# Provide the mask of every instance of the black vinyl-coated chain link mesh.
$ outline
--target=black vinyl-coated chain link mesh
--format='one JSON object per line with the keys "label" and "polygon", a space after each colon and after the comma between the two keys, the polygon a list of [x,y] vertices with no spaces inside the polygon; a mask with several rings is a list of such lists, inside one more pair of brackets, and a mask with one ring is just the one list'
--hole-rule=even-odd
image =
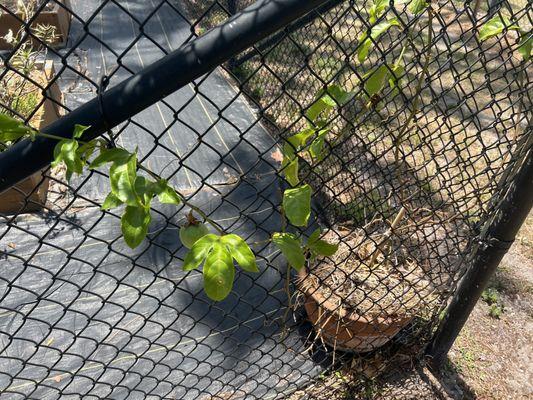
{"label": "black vinyl-coated chain link mesh", "polygon": [[[104,171],[88,171],[68,182],[61,166],[34,175],[0,196],[0,398],[173,399],[375,398],[388,393],[374,388],[374,378],[419,361],[477,247],[483,244],[485,230],[523,157],[531,147],[531,64],[519,58],[515,31],[481,42],[476,32],[492,13],[501,13],[531,30],[532,9],[526,1],[481,2],[432,1],[433,18],[412,16],[403,2],[387,8],[382,19],[397,18],[401,26],[378,38],[364,63],[356,60],[361,36],[368,28],[369,1],[339,1],[296,22],[107,133],[108,139],[132,151],[138,146],[140,163],[169,181],[229,232],[239,233],[255,249],[261,272],[257,274],[238,272],[232,294],[219,304],[208,299],[202,289],[202,272],[180,270],[186,249],[179,243],[178,232],[189,209],[156,204],[148,238],[137,250],[128,249],[121,236],[118,213],[99,209],[109,189]],[[227,19],[254,1],[170,0],[0,0],[0,30],[3,65],[0,69],[0,108],[36,127],[44,126]],[[306,114],[318,91],[332,83],[357,94],[327,122],[332,129],[326,157],[312,169],[303,158],[300,175],[313,189],[313,226],[323,228],[329,241],[341,244],[336,255],[308,264],[306,277],[288,273],[284,258],[265,240],[279,228],[281,191],[286,187],[279,173],[284,139],[306,127]],[[405,63],[401,84],[363,103],[364,81],[373,69],[398,58],[402,52]],[[422,398],[415,388],[405,385],[402,398]],[[411,112],[415,115],[399,140]]]}

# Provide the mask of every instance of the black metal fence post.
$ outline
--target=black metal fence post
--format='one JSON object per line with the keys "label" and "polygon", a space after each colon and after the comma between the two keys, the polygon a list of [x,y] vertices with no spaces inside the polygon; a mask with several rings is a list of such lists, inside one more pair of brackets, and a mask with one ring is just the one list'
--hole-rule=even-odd
{"label": "black metal fence post", "polygon": [[497,214],[489,225],[486,238],[478,249],[474,257],[470,268],[463,278],[430,345],[426,354],[430,357],[430,363],[434,369],[439,369],[443,364],[450,349],[473,309],[497,268],[500,262],[512,244],[520,227],[526,218],[533,204],[533,155],[529,151],[513,183],[507,192],[500,206]]}

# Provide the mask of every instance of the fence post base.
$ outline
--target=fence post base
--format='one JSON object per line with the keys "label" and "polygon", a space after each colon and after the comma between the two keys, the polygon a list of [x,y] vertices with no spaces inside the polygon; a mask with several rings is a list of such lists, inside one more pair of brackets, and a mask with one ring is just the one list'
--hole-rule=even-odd
{"label": "fence post base", "polygon": [[437,370],[441,368],[453,343],[466,322],[471,312],[491,279],[502,259],[512,244],[519,229],[526,218],[533,204],[533,157],[529,151],[514,181],[504,198],[498,211],[498,215],[493,219],[489,227],[486,240],[480,245],[469,269],[463,278],[450,304],[433,340],[428,347],[426,354],[429,358],[429,363],[432,369]]}

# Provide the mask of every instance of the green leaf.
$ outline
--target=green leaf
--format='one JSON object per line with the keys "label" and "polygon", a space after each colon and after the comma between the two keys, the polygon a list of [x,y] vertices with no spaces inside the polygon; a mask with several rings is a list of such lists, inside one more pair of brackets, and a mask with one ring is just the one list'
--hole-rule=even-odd
{"label": "green leaf", "polygon": [[311,251],[313,255],[331,256],[331,255],[335,254],[338,249],[338,244],[331,244],[324,240],[320,239],[320,235],[321,233],[320,229],[316,229],[310,236],[307,242],[307,246]]}
{"label": "green leaf", "polygon": [[54,167],[62,163],[64,163],[66,167],[66,175],[68,181],[74,173],[79,174],[83,173],[83,162],[79,156],[77,151],[79,145],[76,139],[63,139],[57,143],[54,149],[54,161],[50,164]]}
{"label": "green leaf", "polygon": [[297,270],[299,270],[304,266],[305,262],[305,257],[300,242],[295,235],[288,233],[274,233],[272,237],[272,241],[276,244],[290,265]]}
{"label": "green leaf", "polygon": [[83,164],[85,164],[100,144],[101,143],[97,140],[92,140],[92,141],[84,143],[77,142],[82,145],[78,147],[77,152],[78,157],[82,160]]}
{"label": "green leaf", "polygon": [[320,237],[321,232],[320,228],[317,228],[309,237],[307,241],[308,245],[317,241]]}
{"label": "green leaf", "polygon": [[76,124],[74,128],[73,137],[75,139],[79,139],[86,130],[90,128],[89,126],[85,126],[77,124]]}
{"label": "green leaf", "polygon": [[4,114],[0,114],[0,143],[5,143],[15,141],[27,135],[33,136],[35,131],[31,128],[27,126],[22,122],[16,119]]}
{"label": "green leaf", "polygon": [[216,301],[220,301],[226,298],[232,290],[235,273],[235,270],[230,253],[225,246],[218,242],[213,245],[212,251],[207,256],[203,269],[204,285],[204,289],[209,298]]}
{"label": "green leaf", "polygon": [[520,35],[520,40],[521,38],[519,45],[518,50],[522,57],[524,61],[528,61],[531,56],[531,55],[533,48],[533,31],[531,32],[522,32],[521,30]]}
{"label": "green leaf", "polygon": [[116,197],[111,191],[107,196],[103,203],[101,207],[102,210],[109,210],[109,209],[117,207],[123,204],[121,200]]}
{"label": "green leaf", "polygon": [[338,244],[331,244],[323,240],[319,240],[311,246],[310,247],[311,250],[316,253],[323,256],[331,256],[335,254],[337,252],[338,248]]}
{"label": "green leaf", "polygon": [[135,248],[140,245],[146,236],[147,235],[148,227],[151,221],[151,216],[148,208],[135,206],[127,206],[121,220],[121,227],[125,242],[131,248]]}
{"label": "green leaf", "polygon": [[389,6],[389,0],[378,0],[374,2],[374,4],[370,7],[369,12],[369,22],[372,24],[380,17]]}
{"label": "green leaf", "polygon": [[369,96],[370,97],[382,90],[387,80],[390,75],[390,72],[386,64],[381,66],[373,70],[368,72],[364,77],[366,80],[365,85],[365,89]]}
{"label": "green leaf", "polygon": [[368,38],[366,32],[364,32],[359,39],[359,43],[361,43],[358,48],[357,55],[357,56],[359,63],[363,63],[366,59],[373,43],[372,43],[371,39]]}
{"label": "green leaf", "polygon": [[331,110],[332,109],[345,104],[355,96],[355,92],[347,92],[338,85],[330,85],[324,90],[320,90],[315,101],[309,108],[306,113],[306,116],[313,122],[312,126],[320,126],[318,117],[322,112]]}
{"label": "green leaf", "polygon": [[195,243],[204,236],[208,234],[209,231],[206,225],[202,223],[196,223],[192,224],[188,223],[181,227],[179,231],[179,237],[182,244],[187,248],[192,248]]}
{"label": "green leaf", "polygon": [[311,187],[307,184],[304,185],[293,189],[285,189],[282,203],[285,214],[292,225],[299,226],[306,226],[310,217],[311,205]]}
{"label": "green leaf", "polygon": [[519,30],[519,25],[513,25],[507,17],[503,17],[499,15],[494,15],[491,19],[481,26],[479,30],[479,37],[480,41],[484,41],[501,33],[506,29],[509,30]]}
{"label": "green leaf", "polygon": [[284,169],[286,179],[291,186],[295,186],[299,184],[298,169],[299,171],[299,163],[297,158],[296,158],[288,164],[285,168],[285,171]]}
{"label": "green leaf", "polygon": [[362,34],[361,38],[359,40],[360,44],[358,51],[358,62],[363,63],[367,57],[370,50],[373,44],[372,38],[375,42],[379,37],[393,26],[401,26],[396,18],[392,18],[388,20],[375,25],[371,29],[370,37],[367,36],[366,32]]}
{"label": "green leaf", "polygon": [[134,186],[135,192],[145,206],[149,207],[152,199],[154,195],[154,184],[143,176],[136,176]]}
{"label": "green leaf", "polygon": [[259,272],[255,257],[252,251],[248,245],[240,236],[233,234],[229,234],[221,237],[221,243],[225,244],[233,258],[243,270],[250,272]]}
{"label": "green leaf", "polygon": [[424,11],[428,6],[429,4],[425,1],[427,0],[412,0],[409,4],[408,9],[415,15],[417,15]]}
{"label": "green leaf", "polygon": [[283,160],[281,168],[286,180],[291,186],[295,186],[299,184],[299,178],[298,174],[299,170],[299,161],[294,149],[292,145],[288,143],[283,144]]}
{"label": "green leaf", "polygon": [[111,189],[115,196],[125,203],[131,206],[135,206],[139,204],[140,200],[135,190],[135,184],[137,176],[136,167],[136,154],[131,154],[126,162],[121,164],[114,163],[111,167],[109,173],[110,177]]}
{"label": "green leaf", "polygon": [[330,129],[325,129],[320,131],[315,139],[314,139],[309,148],[309,152],[314,162],[319,161],[323,159],[323,153],[326,135],[328,134],[329,130]]}
{"label": "green leaf", "polygon": [[207,234],[200,239],[196,241],[190,250],[185,257],[183,267],[183,271],[189,271],[196,268],[200,266],[211,250],[214,244],[219,241],[219,236],[212,234]]}
{"label": "green leaf", "polygon": [[164,204],[171,204],[178,205],[182,202],[180,197],[175,190],[164,181],[165,183],[161,191],[157,193],[159,201]]}
{"label": "green leaf", "polygon": [[315,122],[318,116],[324,111],[328,111],[335,107],[336,103],[328,96],[324,96],[316,100],[307,110],[306,115],[312,122]]}
{"label": "green leaf", "polygon": [[101,150],[100,155],[94,159],[92,163],[90,164],[90,168],[93,169],[97,168],[107,163],[123,164],[127,162],[131,155],[131,153],[124,149],[120,148],[112,148],[110,149],[105,149]]}
{"label": "green leaf", "polygon": [[297,150],[299,150],[306,145],[309,138],[313,136],[316,130],[312,128],[308,128],[303,130],[292,136],[287,138],[287,141]]}
{"label": "green leaf", "polygon": [[389,84],[392,89],[399,88],[399,84],[403,75],[404,75],[405,71],[404,67],[402,65],[398,64],[394,64],[391,69],[393,73],[389,75]]}
{"label": "green leaf", "polygon": [[335,84],[328,86],[325,93],[326,93],[325,97],[334,100],[332,101],[328,101],[328,104],[332,104],[334,107],[339,105],[342,106],[348,102],[355,96],[356,92],[348,92],[338,85]]}
{"label": "green leaf", "polygon": [[324,240],[319,239],[320,235],[320,229],[318,229],[313,232],[313,234],[309,237],[307,245],[310,250],[315,254],[326,256],[331,256],[337,252],[338,248],[338,244],[331,244]]}

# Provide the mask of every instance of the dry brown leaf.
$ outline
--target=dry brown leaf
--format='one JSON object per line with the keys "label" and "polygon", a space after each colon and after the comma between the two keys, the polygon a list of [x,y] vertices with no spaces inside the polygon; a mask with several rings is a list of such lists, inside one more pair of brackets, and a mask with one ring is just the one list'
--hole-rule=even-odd
{"label": "dry brown leaf", "polygon": [[275,151],[270,154],[272,155],[270,155],[273,160],[280,163],[283,161],[283,155],[279,148],[275,150]]}

